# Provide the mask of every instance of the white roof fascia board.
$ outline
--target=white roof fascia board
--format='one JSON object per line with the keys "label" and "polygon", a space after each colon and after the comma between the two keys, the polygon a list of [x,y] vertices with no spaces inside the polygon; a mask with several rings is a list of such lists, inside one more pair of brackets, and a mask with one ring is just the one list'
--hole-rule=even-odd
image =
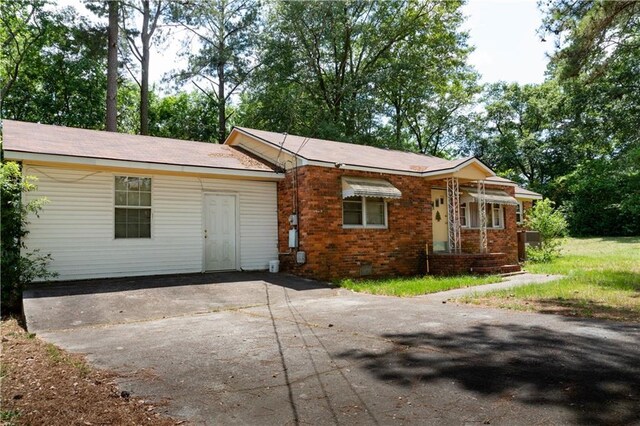
{"label": "white roof fascia board", "polygon": [[449,167],[449,168],[430,171],[421,172],[421,176],[436,176],[442,174],[448,174],[457,172],[464,168],[473,163],[478,165],[490,174],[490,176],[495,176],[495,172],[494,172],[475,157],[471,157],[454,167]]}
{"label": "white roof fascia board", "polygon": [[516,193],[515,196],[516,199],[521,200],[542,200],[544,196],[540,195],[530,195],[520,194]]}
{"label": "white roof fascia board", "polygon": [[513,187],[518,187],[518,185],[514,183],[505,182],[495,181],[485,180],[485,184],[490,185],[504,186]]}
{"label": "white roof fascia board", "polygon": [[352,165],[347,164],[337,163],[322,162],[314,160],[311,160],[306,163],[309,165],[314,165],[324,167],[329,167],[338,168],[341,170],[362,171],[369,172],[389,174],[398,175],[403,175],[420,177],[424,176],[419,172],[415,172],[401,171],[393,169],[389,169],[372,167]]}
{"label": "white roof fascia board", "polygon": [[270,163],[275,165],[277,167],[281,167],[287,169],[283,166],[275,163],[271,157],[269,157],[263,153],[256,150],[241,143],[237,143],[239,144],[231,145],[229,146],[239,147],[248,152]]}
{"label": "white roof fascia board", "polygon": [[284,175],[276,172],[220,168],[200,166],[174,165],[170,164],[117,160],[104,159],[88,157],[80,157],[52,154],[44,154],[6,150],[4,154],[6,160],[30,161],[39,161],[53,163],[58,163],[94,166],[112,167],[116,168],[133,169],[154,170],[181,173],[190,173],[208,175],[249,177],[276,180],[284,179]]}
{"label": "white roof fascia board", "polygon": [[[344,170],[361,171],[379,173],[410,176],[421,177],[428,177],[454,173],[469,165],[466,162],[461,165],[454,167],[427,172],[414,172],[372,167],[352,165],[349,164],[335,163],[316,160],[308,160],[300,157],[299,167],[304,166],[314,166],[332,168],[337,168]],[[339,168],[337,164],[340,164]]]}
{"label": "white roof fascia board", "polygon": [[[253,134],[240,129],[234,126],[233,130],[238,132],[246,136],[267,144],[290,154],[290,155],[306,159],[306,158],[301,155],[286,148],[280,145],[273,143]],[[283,133],[283,139],[285,136]]]}

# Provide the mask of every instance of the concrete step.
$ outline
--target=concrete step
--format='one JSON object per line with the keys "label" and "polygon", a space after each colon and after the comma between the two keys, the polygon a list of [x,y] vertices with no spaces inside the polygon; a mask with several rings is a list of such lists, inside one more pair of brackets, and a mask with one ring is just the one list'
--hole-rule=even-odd
{"label": "concrete step", "polygon": [[501,273],[505,274],[506,273],[511,273],[520,272],[521,268],[519,264],[513,264],[509,265],[502,265],[500,268]]}
{"label": "concrete step", "polygon": [[500,276],[504,278],[514,276],[522,275],[527,273],[526,271],[522,270],[521,270],[517,272],[503,273],[501,273]]}
{"label": "concrete step", "polygon": [[499,273],[501,271],[501,267],[499,266],[482,266],[478,267],[473,267],[470,271],[474,274],[482,275],[486,274],[488,274],[486,275]]}
{"label": "concrete step", "polygon": [[507,263],[507,259],[506,255],[502,254],[494,254],[488,255],[482,257],[478,257],[473,264],[474,267],[494,267],[492,266],[498,267],[503,265]]}
{"label": "concrete step", "polygon": [[474,269],[476,267],[499,267],[505,264],[505,259],[480,259],[476,261],[475,261],[473,265]]}

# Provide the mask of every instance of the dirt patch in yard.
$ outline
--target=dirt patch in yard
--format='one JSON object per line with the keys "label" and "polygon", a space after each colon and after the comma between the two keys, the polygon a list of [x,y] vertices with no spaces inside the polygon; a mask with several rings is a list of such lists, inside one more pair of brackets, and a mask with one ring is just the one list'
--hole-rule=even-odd
{"label": "dirt patch in yard", "polygon": [[622,306],[613,306],[589,300],[578,299],[540,298],[519,298],[511,296],[507,297],[480,296],[475,298],[461,298],[460,301],[477,305],[488,306],[516,310],[527,311],[571,317],[588,318],[626,322],[640,322],[640,312],[636,307]]}
{"label": "dirt patch in yard", "polygon": [[2,350],[0,357],[0,382],[1,392],[0,425],[40,424],[55,425],[94,425],[117,424],[144,425],[174,425],[182,423],[157,413],[153,404],[136,397],[132,397],[118,388],[115,382],[115,374],[101,370],[95,370],[89,367],[82,356],[67,353],[55,346],[38,339],[35,335],[28,333],[14,320],[10,319],[1,322]]}

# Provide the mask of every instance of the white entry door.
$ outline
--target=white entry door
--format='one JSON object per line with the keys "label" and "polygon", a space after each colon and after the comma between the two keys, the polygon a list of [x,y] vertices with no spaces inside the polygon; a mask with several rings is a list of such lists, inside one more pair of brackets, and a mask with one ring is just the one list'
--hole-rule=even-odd
{"label": "white entry door", "polygon": [[433,252],[448,251],[448,211],[446,190],[442,190],[432,189],[432,220],[433,242]]}
{"label": "white entry door", "polygon": [[205,195],[205,270],[209,271],[232,270],[236,269],[236,197],[232,195]]}

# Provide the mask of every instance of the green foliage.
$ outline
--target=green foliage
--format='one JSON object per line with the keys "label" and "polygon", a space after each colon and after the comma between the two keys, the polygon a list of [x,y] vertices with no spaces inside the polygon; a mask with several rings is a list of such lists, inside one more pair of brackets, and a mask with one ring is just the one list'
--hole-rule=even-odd
{"label": "green foliage", "polygon": [[173,95],[169,95],[159,98],[151,97],[149,135],[207,142],[217,142],[218,130],[216,118],[218,110],[216,102],[210,97],[200,92],[194,92],[189,93],[185,92]]}
{"label": "green foliage", "polygon": [[532,190],[544,190],[556,176],[561,175],[570,167],[575,158],[572,146],[555,127],[556,121],[564,115],[565,96],[560,87],[553,80],[540,85],[520,85],[516,83],[498,83],[488,86],[484,94],[485,112],[477,118],[485,125],[477,127],[478,134],[470,142],[470,153],[479,157],[487,164],[503,176],[525,184]]}
{"label": "green foliage", "polygon": [[587,236],[604,235],[611,236],[640,235],[640,171],[638,167],[624,167],[619,161],[601,160],[594,160],[585,163],[567,178],[567,185],[570,196],[563,206],[567,213],[569,220],[571,234]]}
{"label": "green foliage", "polygon": [[551,59],[550,70],[567,94],[567,114],[556,118],[556,123],[561,126],[563,135],[580,155],[555,182],[552,194],[567,210],[571,233],[578,235],[638,235],[640,231],[639,219],[640,185],[640,89],[640,50],[637,45],[640,40],[640,1],[620,1],[614,2],[595,0],[576,2],[564,0],[554,0],[545,4],[544,32],[556,35],[557,50]]}
{"label": "green foliage", "polygon": [[50,255],[42,255],[38,251],[26,252],[26,247],[23,240],[27,233],[27,219],[29,214],[37,214],[46,202],[44,198],[37,199],[24,203],[22,199],[23,194],[37,189],[33,182],[34,178],[28,176],[23,179],[19,165],[14,162],[7,162],[2,164],[0,171],[1,197],[1,243],[2,247],[1,266],[1,301],[3,309],[3,314],[20,311],[22,292],[27,284],[38,278],[47,279],[56,275],[47,271],[47,265],[51,259]]}
{"label": "green foliage", "polygon": [[19,420],[20,414],[21,413],[17,410],[8,410],[0,409],[0,419],[5,425],[10,426],[17,424],[15,421]]}
{"label": "green foliage", "polygon": [[556,38],[556,50],[552,55],[546,82],[535,85],[524,85],[500,83],[489,86],[484,95],[485,112],[466,117],[465,152],[477,156],[497,172],[551,198],[566,211],[570,230],[573,235],[637,235],[640,231],[639,218],[640,188],[640,72],[640,36],[640,1],[588,1],[552,0],[539,3],[545,16],[541,32],[543,37]]}
{"label": "green foliage", "polygon": [[5,31],[23,31],[22,37],[32,41],[20,57],[11,56],[5,57],[5,64],[0,70],[3,81],[9,78],[8,69],[15,69],[15,79],[4,95],[2,101],[3,117],[19,120],[91,128],[100,128],[104,127],[105,71],[105,45],[101,31],[93,27],[71,8],[48,12],[45,2],[2,2],[2,14],[9,13],[3,9],[9,7],[16,9],[17,16],[28,16],[28,23],[1,21]]}
{"label": "green foliage", "polygon": [[195,0],[187,3],[175,2],[171,4],[173,20],[190,32],[198,42],[199,50],[184,53],[188,60],[188,67],[177,74],[176,79],[180,82],[190,81],[202,92],[215,99],[217,111],[217,142],[223,143],[227,135],[227,121],[234,112],[227,110],[233,96],[237,95],[245,88],[249,78],[256,67],[255,60],[257,33],[260,26],[259,2],[255,0]]}
{"label": "green foliage", "polygon": [[58,364],[63,363],[67,364],[77,370],[78,374],[82,377],[86,377],[91,371],[90,369],[82,360],[76,359],[67,353],[63,351],[53,344],[50,343],[46,345],[46,351],[48,356],[52,363]]}
{"label": "green foliage", "polygon": [[540,247],[527,247],[527,258],[533,262],[548,262],[559,255],[563,237],[566,236],[567,228],[567,223],[563,214],[559,210],[555,210],[553,206],[554,204],[551,200],[546,199],[536,203],[528,212],[525,224],[527,228],[539,232],[541,239]]}
{"label": "green foliage", "polygon": [[461,2],[414,1],[354,2],[325,1],[321,2],[280,2],[271,7],[261,41],[260,68],[256,70],[249,91],[242,99],[237,120],[240,124],[277,131],[378,146],[434,153],[448,152],[452,148],[457,118],[464,107],[471,102],[475,91],[475,75],[465,63],[469,50],[465,34],[459,30],[462,22]]}

